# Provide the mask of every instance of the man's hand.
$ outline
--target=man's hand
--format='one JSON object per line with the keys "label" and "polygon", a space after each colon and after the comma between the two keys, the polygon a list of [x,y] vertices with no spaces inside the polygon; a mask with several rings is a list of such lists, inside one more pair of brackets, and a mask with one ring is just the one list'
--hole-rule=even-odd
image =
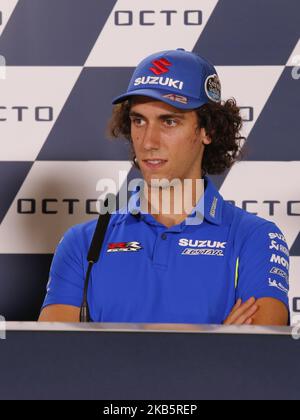
{"label": "man's hand", "polygon": [[45,307],[42,311],[39,317],[38,322],[55,322],[74,323],[78,323],[80,316],[80,308],[69,305],[58,305],[54,304]]}
{"label": "man's hand", "polygon": [[238,300],[232,311],[228,317],[224,322],[224,325],[251,325],[253,322],[253,317],[257,312],[259,310],[259,306],[256,303],[256,299],[253,297],[243,304],[241,299]]}

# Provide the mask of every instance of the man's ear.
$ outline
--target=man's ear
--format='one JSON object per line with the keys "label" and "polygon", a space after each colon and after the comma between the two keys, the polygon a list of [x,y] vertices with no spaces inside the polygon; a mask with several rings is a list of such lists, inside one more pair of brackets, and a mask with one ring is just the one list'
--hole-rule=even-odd
{"label": "man's ear", "polygon": [[204,145],[208,145],[212,143],[212,139],[207,135],[205,128],[201,128],[200,132],[200,136],[201,140]]}

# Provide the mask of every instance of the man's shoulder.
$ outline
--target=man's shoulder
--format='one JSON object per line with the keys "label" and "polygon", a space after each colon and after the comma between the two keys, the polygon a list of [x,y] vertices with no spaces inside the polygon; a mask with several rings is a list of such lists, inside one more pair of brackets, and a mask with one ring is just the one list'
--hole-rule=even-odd
{"label": "man's shoulder", "polygon": [[[78,224],[72,226],[67,232],[78,237],[90,239],[92,239],[94,233],[98,222],[99,218],[97,218],[92,220]],[[118,212],[110,215],[109,227],[111,225],[113,225],[123,218],[124,216]]]}
{"label": "man's shoulder", "polygon": [[271,231],[279,231],[278,226],[272,221],[266,219],[257,215],[250,213],[238,207],[231,203],[227,202],[226,201],[225,212],[230,220],[234,230],[238,232],[241,237],[245,236],[247,237],[258,231],[262,230]]}
{"label": "man's shoulder", "polygon": [[87,222],[74,225],[66,229],[58,244],[56,250],[56,254],[58,251],[63,252],[73,251],[71,253],[78,253],[85,252],[96,228],[97,220],[92,220]]}

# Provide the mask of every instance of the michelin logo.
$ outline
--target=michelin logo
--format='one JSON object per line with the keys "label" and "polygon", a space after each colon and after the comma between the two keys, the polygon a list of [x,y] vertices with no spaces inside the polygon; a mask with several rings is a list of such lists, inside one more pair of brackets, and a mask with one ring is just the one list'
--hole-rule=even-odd
{"label": "michelin logo", "polygon": [[272,287],[276,288],[283,292],[287,294],[289,293],[289,290],[286,288],[280,283],[279,283],[275,280],[273,280],[269,278],[269,286]]}
{"label": "michelin logo", "polygon": [[158,85],[165,86],[176,89],[181,90],[183,90],[184,84],[184,82],[177,80],[176,80],[169,78],[159,77],[149,76],[147,77],[141,77],[136,79],[134,83],[134,86],[147,85]]}

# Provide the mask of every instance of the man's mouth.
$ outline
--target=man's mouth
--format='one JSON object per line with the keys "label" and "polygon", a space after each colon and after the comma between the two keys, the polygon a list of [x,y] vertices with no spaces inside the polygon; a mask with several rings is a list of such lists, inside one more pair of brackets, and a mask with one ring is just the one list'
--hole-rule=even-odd
{"label": "man's mouth", "polygon": [[167,160],[156,159],[153,159],[149,160],[143,160],[147,167],[151,169],[156,169],[160,168],[166,164],[167,162]]}

